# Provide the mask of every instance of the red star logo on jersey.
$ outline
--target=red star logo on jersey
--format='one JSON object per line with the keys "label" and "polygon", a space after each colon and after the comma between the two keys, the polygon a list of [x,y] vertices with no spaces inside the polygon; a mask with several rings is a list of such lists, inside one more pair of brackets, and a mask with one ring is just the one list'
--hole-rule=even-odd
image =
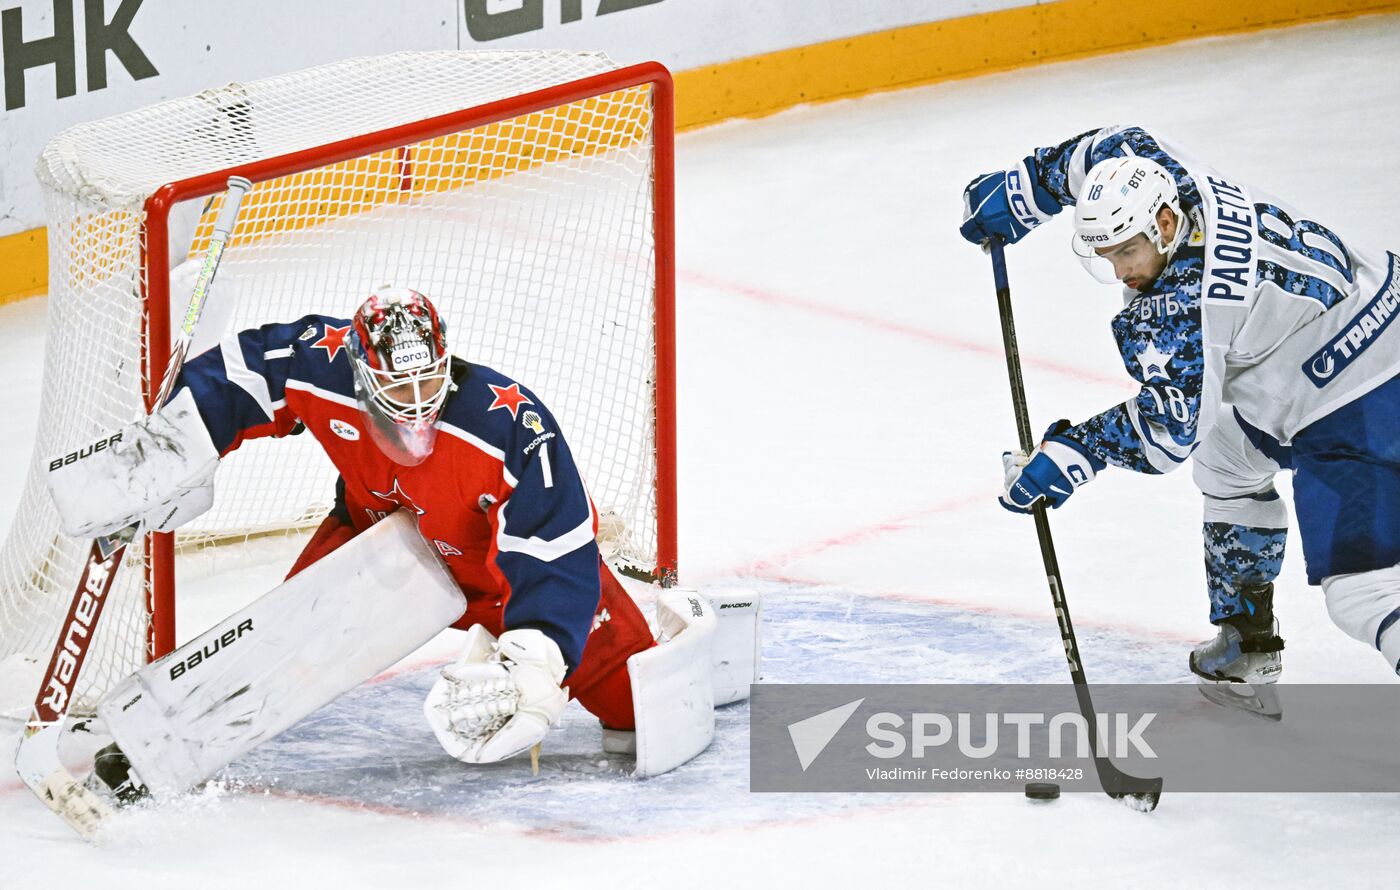
{"label": "red star logo on jersey", "polygon": [[333,361],[340,350],[344,348],[344,342],[351,326],[337,327],[327,325],[321,338],[312,344],[312,348],[322,347],[327,351],[328,361]]}
{"label": "red star logo on jersey", "polygon": [[399,482],[395,476],[392,488],[386,492],[382,492],[371,490],[372,495],[383,500],[396,503],[405,508],[413,510],[418,515],[423,515],[425,511],[417,506],[405,491],[401,487]]}
{"label": "red star logo on jersey", "polygon": [[507,408],[514,419],[521,404],[531,405],[535,404],[519,390],[519,384],[513,383],[507,387],[501,387],[491,384],[487,384],[495,397],[488,411],[500,408]]}

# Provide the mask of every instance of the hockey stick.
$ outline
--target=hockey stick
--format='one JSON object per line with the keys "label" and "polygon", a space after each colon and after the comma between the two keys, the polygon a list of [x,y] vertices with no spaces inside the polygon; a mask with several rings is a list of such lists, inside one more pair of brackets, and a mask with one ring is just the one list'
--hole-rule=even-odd
{"label": "hockey stick", "polygon": [[[112,814],[107,804],[63,768],[58,755],[59,739],[86,656],[95,636],[102,611],[128,546],[140,528],[138,522],[112,534],[94,539],[83,571],[76,588],[15,757],[16,769],[23,781],[54,812],[83,837],[90,840],[104,819]],[[189,349],[208,292],[229,239],[244,195],[252,186],[248,179],[236,176],[229,179],[225,199],[214,225],[214,229],[158,394],[151,404],[158,408],[169,397]]]}
{"label": "hockey stick", "polygon": [[[1046,512],[1044,501],[1040,499],[1032,507],[1041,554],[1080,711],[1086,722],[1089,739],[1098,740],[1097,720],[1072,624]],[[1023,453],[1030,455],[1034,447],[1015,331],[1002,240],[995,237],[989,242],[1002,334],[1020,446]],[[1109,796],[1144,812],[1154,810],[1159,801],[1163,782],[1161,778],[1143,779],[1123,773],[1103,754],[1095,753],[1094,764],[1102,787]]]}

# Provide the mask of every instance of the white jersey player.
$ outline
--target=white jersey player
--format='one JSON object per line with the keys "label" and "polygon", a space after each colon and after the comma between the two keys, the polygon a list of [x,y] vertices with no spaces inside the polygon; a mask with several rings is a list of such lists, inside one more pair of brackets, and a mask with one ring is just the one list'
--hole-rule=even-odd
{"label": "white jersey player", "polygon": [[1205,495],[1204,535],[1211,615],[1219,634],[1192,652],[1192,671],[1211,681],[1272,682],[1281,670],[1281,645],[1272,611],[1272,582],[1280,570],[1289,519],[1271,481],[1279,469],[1293,470],[1295,507],[1310,584],[1321,584],[1332,619],[1349,635],[1378,650],[1400,672],[1400,409],[1400,337],[1390,331],[1400,300],[1396,255],[1364,246],[1276,198],[1191,159],[1143,128],[1110,126],[1034,152],[1010,169],[980,177],[968,185],[962,235],[976,244],[995,237],[1012,243],[1065,207],[1074,206],[1073,250],[1098,278],[1124,283],[1124,308],[1111,321],[1125,367],[1141,387],[1136,396],[1079,424],[1057,423],[1033,455],[1008,455],[1004,506],[1024,513],[1041,497],[1055,508],[1109,464],[1149,474],[1168,472],[1194,456],[1194,479]]}

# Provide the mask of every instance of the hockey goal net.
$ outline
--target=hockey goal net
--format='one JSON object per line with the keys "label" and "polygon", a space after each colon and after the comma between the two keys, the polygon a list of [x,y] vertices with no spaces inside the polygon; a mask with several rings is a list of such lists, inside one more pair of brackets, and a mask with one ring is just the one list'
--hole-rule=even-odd
{"label": "hockey goal net", "polygon": [[[0,665],[48,660],[89,544],[63,536],[42,480],[50,456],[137,417],[158,389],[175,325],[189,294],[170,284],[170,268],[203,252],[229,174],[254,181],[219,273],[236,297],[225,333],[315,312],[346,317],[371,289],[386,282],[412,287],[432,297],[447,320],[453,353],[521,379],[544,398],[567,434],[600,515],[603,550],[620,568],[657,577],[673,576],[676,564],[673,431],[671,87],[665,68],[653,63],[619,69],[602,54],[554,52],[429,52],[356,59],[246,84],[238,83],[70,129],[53,140],[37,162],[49,221],[50,288],[41,420],[30,473],[0,559]],[[175,551],[202,544],[318,524],[333,503],[335,472],[310,435],[249,442],[222,462],[214,509],[178,534],[137,539],[111,595],[78,689],[78,709],[89,708],[112,683],[175,645]],[[205,318],[218,317],[218,282]]]}

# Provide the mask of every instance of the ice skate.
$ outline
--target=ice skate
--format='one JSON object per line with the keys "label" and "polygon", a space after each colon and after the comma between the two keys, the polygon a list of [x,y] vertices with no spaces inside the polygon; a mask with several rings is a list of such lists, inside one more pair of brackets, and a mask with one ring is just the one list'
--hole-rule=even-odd
{"label": "ice skate", "polygon": [[1281,652],[1284,647],[1272,609],[1272,583],[1261,587],[1244,589],[1242,596],[1249,612],[1227,618],[1219,624],[1217,636],[1194,647],[1189,660],[1191,670],[1202,681],[1198,689],[1203,696],[1214,703],[1244,711],[1266,719],[1277,721],[1282,719],[1282,711],[1276,690],[1269,687],[1282,675]]}
{"label": "ice skate", "polygon": [[107,798],[119,807],[129,806],[149,797],[149,791],[133,769],[128,759],[115,742],[99,750],[94,756],[94,768],[85,783],[89,789]]}

